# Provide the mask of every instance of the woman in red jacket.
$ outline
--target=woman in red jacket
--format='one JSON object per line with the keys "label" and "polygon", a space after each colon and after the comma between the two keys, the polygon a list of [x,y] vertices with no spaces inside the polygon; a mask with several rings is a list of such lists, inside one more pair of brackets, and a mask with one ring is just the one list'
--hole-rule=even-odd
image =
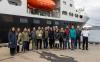
{"label": "woman in red jacket", "polygon": [[[69,26],[67,26],[65,30],[65,34],[66,38],[65,43],[65,48],[66,48],[70,49],[70,45],[69,38],[69,34],[70,30],[69,32]],[[68,45],[68,46],[67,47],[67,45]]]}

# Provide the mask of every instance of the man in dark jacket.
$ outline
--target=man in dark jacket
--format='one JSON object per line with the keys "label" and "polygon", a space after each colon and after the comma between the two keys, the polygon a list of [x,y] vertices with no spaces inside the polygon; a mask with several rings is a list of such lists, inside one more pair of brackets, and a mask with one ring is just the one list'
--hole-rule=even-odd
{"label": "man in dark jacket", "polygon": [[52,28],[50,28],[49,33],[49,44],[51,49],[52,49],[54,41],[54,32]]}
{"label": "man in dark jacket", "polygon": [[[60,36],[59,34],[60,38],[59,37],[60,44],[60,49],[62,49],[63,48],[64,50],[64,29],[62,27],[59,32],[60,32]],[[62,48],[62,46],[63,46],[63,47]]]}
{"label": "man in dark jacket", "polygon": [[12,27],[10,32],[8,34],[9,45],[10,51],[11,56],[14,56],[16,52],[17,45],[17,41],[15,29],[16,28]]}
{"label": "man in dark jacket", "polygon": [[81,44],[80,39],[81,35],[81,31],[79,26],[77,26],[76,33],[76,40],[77,42],[76,47],[78,43],[79,50],[80,48],[81,50]]}
{"label": "man in dark jacket", "polygon": [[55,34],[54,33],[55,37],[55,47],[58,48],[59,48],[59,45],[60,41],[59,43],[60,37],[60,33],[58,28],[57,27]]}

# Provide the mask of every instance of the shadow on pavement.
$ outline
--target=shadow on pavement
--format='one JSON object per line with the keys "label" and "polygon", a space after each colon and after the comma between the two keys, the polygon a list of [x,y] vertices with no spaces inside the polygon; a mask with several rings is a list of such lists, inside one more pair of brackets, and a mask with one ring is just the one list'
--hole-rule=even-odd
{"label": "shadow on pavement", "polygon": [[0,61],[2,61],[13,58],[15,57],[7,57],[9,58],[0,59]]}
{"label": "shadow on pavement", "polygon": [[41,55],[40,56],[40,57],[52,62],[79,62],[75,60],[74,59],[73,57],[65,56],[65,58],[62,54],[61,56],[62,57],[60,57],[55,54],[49,53],[50,52],[45,52],[43,51],[42,53],[36,52]]}

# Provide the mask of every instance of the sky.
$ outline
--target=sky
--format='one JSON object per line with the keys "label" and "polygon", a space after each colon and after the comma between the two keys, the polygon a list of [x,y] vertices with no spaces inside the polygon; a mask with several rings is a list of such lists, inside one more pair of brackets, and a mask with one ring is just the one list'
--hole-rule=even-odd
{"label": "sky", "polygon": [[99,26],[100,26],[100,0],[73,0],[76,2],[74,3],[76,8],[84,8],[85,10],[85,11],[90,18],[86,25]]}

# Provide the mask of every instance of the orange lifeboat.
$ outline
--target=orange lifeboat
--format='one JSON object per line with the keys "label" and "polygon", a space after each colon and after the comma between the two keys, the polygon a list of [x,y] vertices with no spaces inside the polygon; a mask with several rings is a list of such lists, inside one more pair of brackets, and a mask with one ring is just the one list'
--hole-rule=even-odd
{"label": "orange lifeboat", "polygon": [[52,0],[28,0],[28,5],[32,6],[31,7],[39,9],[44,10],[50,11],[54,9],[56,5],[54,1]]}

